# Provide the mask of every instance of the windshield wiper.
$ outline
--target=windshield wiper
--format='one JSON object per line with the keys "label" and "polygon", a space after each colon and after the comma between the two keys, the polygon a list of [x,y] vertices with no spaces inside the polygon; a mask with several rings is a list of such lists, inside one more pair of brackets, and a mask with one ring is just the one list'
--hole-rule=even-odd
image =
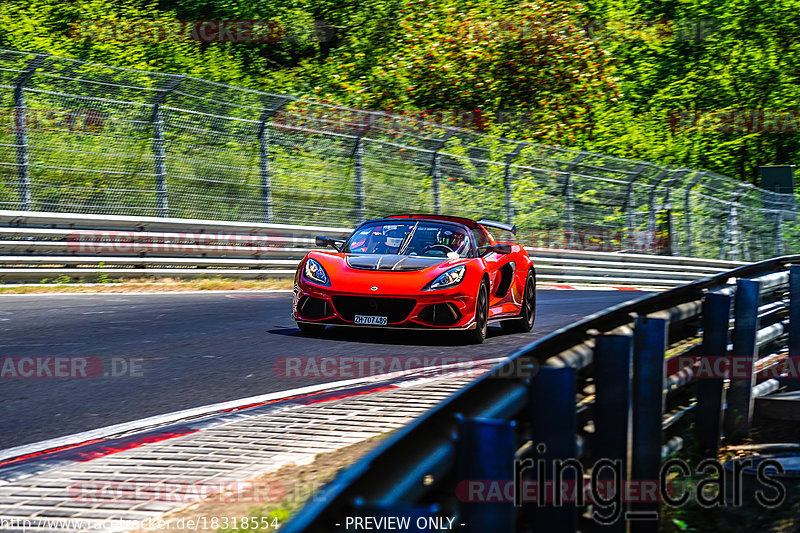
{"label": "windshield wiper", "polygon": [[402,255],[406,248],[410,243],[411,239],[413,236],[420,222],[416,222],[404,239],[399,248],[397,254]]}

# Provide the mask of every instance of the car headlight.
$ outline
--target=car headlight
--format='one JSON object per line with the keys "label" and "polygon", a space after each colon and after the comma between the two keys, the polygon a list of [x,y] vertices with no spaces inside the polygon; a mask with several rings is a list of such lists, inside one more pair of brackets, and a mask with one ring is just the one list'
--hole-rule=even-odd
{"label": "car headlight", "polygon": [[304,266],[304,276],[310,280],[323,285],[329,285],[329,279],[326,272],[320,263],[313,259],[308,258]]}
{"label": "car headlight", "polygon": [[465,266],[461,265],[453,268],[440,275],[428,285],[427,290],[443,289],[457,285],[463,280],[466,270]]}

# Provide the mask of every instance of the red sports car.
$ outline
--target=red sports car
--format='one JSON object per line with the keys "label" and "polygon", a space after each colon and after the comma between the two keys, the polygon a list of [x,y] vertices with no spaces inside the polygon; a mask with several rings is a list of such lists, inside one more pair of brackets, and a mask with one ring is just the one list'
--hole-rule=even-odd
{"label": "red sports car", "polygon": [[295,280],[292,317],[303,332],[320,332],[328,325],[336,325],[416,329],[462,330],[471,342],[480,343],[485,339],[488,322],[501,321],[504,330],[515,332],[530,332],[535,318],[536,282],[534,265],[522,245],[495,241],[489,230],[516,233],[515,227],[496,222],[437,215],[397,215],[364,222],[344,242],[324,237],[316,237],[317,246],[334,247],[332,251],[310,251],[298,266]]}

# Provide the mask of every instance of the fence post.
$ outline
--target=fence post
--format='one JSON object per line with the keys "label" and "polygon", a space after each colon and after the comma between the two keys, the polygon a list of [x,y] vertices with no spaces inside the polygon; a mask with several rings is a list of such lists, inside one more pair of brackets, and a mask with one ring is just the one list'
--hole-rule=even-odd
{"label": "fence post", "polygon": [[273,222],[273,207],[271,191],[271,183],[269,153],[269,133],[267,129],[266,121],[262,120],[259,125],[258,135],[259,151],[259,164],[262,208],[262,222],[269,223]]}
{"label": "fence post", "polygon": [[797,375],[800,370],[800,265],[790,265],[789,269],[790,273],[789,284],[790,293],[789,316],[788,351],[788,359],[790,374],[789,380],[784,381],[790,390],[796,390],[800,389],[800,376]]}
{"label": "fence post", "polygon": [[586,156],[587,154],[581,153],[571,161],[568,163],[565,173],[565,180],[562,193],[564,197],[565,207],[565,230],[574,231],[574,204],[575,200],[574,189],[574,184],[572,178],[572,173],[574,170]]}
{"label": "fence post", "polygon": [[[640,316],[637,320],[634,334],[633,377],[632,391],[633,397],[633,439],[632,446],[631,479],[639,483],[652,483],[658,480],[661,466],[662,432],[662,420],[664,409],[664,372],[668,330],[668,320],[659,318]],[[635,512],[636,519],[631,521],[631,528],[634,533],[659,532],[659,501],[637,502],[631,504],[631,511]]]}
{"label": "fence post", "polygon": [[281,97],[275,106],[270,107],[264,110],[260,118],[258,132],[259,154],[259,165],[261,192],[262,210],[262,218],[264,223],[272,223],[274,219],[270,168],[269,135],[267,124],[272,117],[285,106],[289,99],[288,97]]}
{"label": "fence post", "polygon": [[[563,461],[576,458],[576,376],[575,369],[571,367],[556,368],[550,367],[541,367],[529,384],[529,401],[531,417],[531,436],[536,452],[536,460],[545,466],[545,480],[539,479],[539,473],[534,470],[537,480],[537,497],[546,480],[554,480],[554,460]],[[575,533],[577,525],[576,505],[574,501],[566,501],[559,506],[528,501],[524,504],[526,509],[530,509],[533,523],[527,529],[538,531]],[[575,497],[582,490],[581,483],[570,469],[563,479],[567,481],[578,481],[575,485]]]}
{"label": "fence post", "polygon": [[[718,452],[722,427],[725,394],[724,383],[724,376],[709,376],[696,382],[697,405],[696,410],[695,437],[701,454],[706,457],[716,457]],[[702,341],[700,357],[714,361],[713,357],[726,357],[728,349],[728,335],[732,297],[728,292],[710,292],[704,297],[702,315]]]}
{"label": "fence post", "polygon": [[647,229],[654,235],[657,229],[656,208],[656,195],[657,189],[661,182],[668,176],[671,171],[668,169],[663,169],[655,179],[651,186],[649,200],[648,202],[649,206]]}
{"label": "fence post", "polygon": [[[458,434],[456,467],[458,472],[459,494],[467,497],[470,493],[469,486],[470,482],[494,482],[505,488],[505,483],[512,483],[514,475],[514,457],[516,449],[515,422],[496,419],[474,418],[465,420],[460,420]],[[512,532],[514,526],[515,510],[513,501],[488,502],[484,501],[470,502],[468,498],[461,497],[458,502],[459,516],[463,522],[467,533],[482,533],[493,530]],[[489,492],[488,487],[483,487],[483,493]]]}
{"label": "fence post", "polygon": [[663,207],[666,213],[667,221],[666,220],[667,230],[667,243],[664,251],[666,255],[674,255],[674,250],[673,246],[674,240],[674,227],[672,215],[672,189],[676,181],[685,174],[689,172],[689,169],[682,168],[677,170],[673,175],[665,184],[666,189],[664,197]]}
{"label": "fence post", "polygon": [[449,131],[442,137],[435,141],[431,165],[431,171],[434,207],[434,214],[441,214],[441,203],[440,184],[441,180],[440,157],[439,151],[443,148],[445,144],[455,133],[454,131]]}
{"label": "fence post", "polygon": [[783,210],[774,210],[775,218],[775,257],[780,256],[784,254],[784,245],[782,229],[783,215]]}
{"label": "fence post", "polygon": [[366,220],[366,216],[365,195],[363,177],[363,159],[364,153],[362,141],[364,132],[360,131],[356,136],[353,153],[354,173],[355,199],[355,207],[357,222],[360,224]]}
{"label": "fence post", "polygon": [[506,155],[504,163],[504,194],[506,217],[506,222],[509,224],[513,224],[514,215],[513,198],[513,181],[511,175],[511,165],[514,159],[518,156],[528,143],[524,142],[519,142],[516,146],[514,150]]}
{"label": "fence post", "polygon": [[[727,259],[729,254],[732,260],[739,260],[740,256],[739,252],[740,236],[738,217],[738,210],[739,202],[744,192],[744,187],[740,187],[736,192],[732,194],[731,199],[727,204],[728,206],[725,229],[721,246],[719,260]],[[730,247],[730,254],[727,252]]]}
{"label": "fence post", "polygon": [[164,121],[161,107],[165,101],[168,94],[177,88],[185,76],[182,75],[175,78],[163,89],[159,90],[153,101],[153,114],[152,118],[153,132],[153,144],[155,179],[157,207],[157,216],[162,217],[168,217],[169,213],[166,180],[166,156],[164,132]]}
{"label": "fence post", "polygon": [[684,204],[685,213],[684,211],[686,234],[686,253],[685,255],[690,257],[694,255],[691,214],[691,191],[706,174],[705,172],[697,172],[696,174],[685,191]]}
{"label": "fence post", "polygon": [[29,62],[25,70],[20,73],[14,83],[14,97],[16,144],[18,187],[20,210],[30,211],[32,207],[32,198],[29,169],[29,148],[27,136],[27,112],[23,88],[48,56],[43,54],[39,54]]}
{"label": "fence post", "polygon": [[749,432],[753,408],[752,389],[755,381],[754,364],[756,353],[756,340],[758,325],[758,314],[760,283],[750,279],[740,279],[737,283],[737,291],[734,303],[734,318],[732,363],[729,367],[731,372],[724,423],[726,439],[732,442],[737,442]]}
{"label": "fence post", "polygon": [[[615,485],[614,489],[618,495],[624,488],[629,478],[628,457],[630,437],[632,369],[632,351],[633,339],[631,335],[613,334],[607,334],[596,337],[594,356],[595,372],[594,376],[596,397],[594,411],[595,434],[594,460],[609,460],[617,463],[614,472],[623,485]],[[620,498],[621,514],[617,519],[598,526],[597,530],[621,532],[626,532],[625,503]],[[595,521],[599,516],[613,518],[612,509],[595,510]],[[598,475],[599,480],[615,479],[609,469],[604,469],[605,474]]]}
{"label": "fence post", "polygon": [[635,168],[626,185],[626,193],[623,208],[626,218],[626,225],[629,235],[622,234],[620,245],[624,247],[626,240],[635,244],[635,232],[636,222],[635,224],[634,186],[636,181],[648,165],[647,163],[639,163]]}

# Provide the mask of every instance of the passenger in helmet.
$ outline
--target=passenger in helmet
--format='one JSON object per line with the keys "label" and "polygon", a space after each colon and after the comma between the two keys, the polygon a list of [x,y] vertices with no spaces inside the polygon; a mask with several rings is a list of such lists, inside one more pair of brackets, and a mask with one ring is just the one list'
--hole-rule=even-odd
{"label": "passenger in helmet", "polygon": [[394,254],[398,253],[400,247],[409,229],[406,225],[392,229],[388,229],[385,233],[385,239],[383,243],[382,249],[383,250],[375,253]]}

